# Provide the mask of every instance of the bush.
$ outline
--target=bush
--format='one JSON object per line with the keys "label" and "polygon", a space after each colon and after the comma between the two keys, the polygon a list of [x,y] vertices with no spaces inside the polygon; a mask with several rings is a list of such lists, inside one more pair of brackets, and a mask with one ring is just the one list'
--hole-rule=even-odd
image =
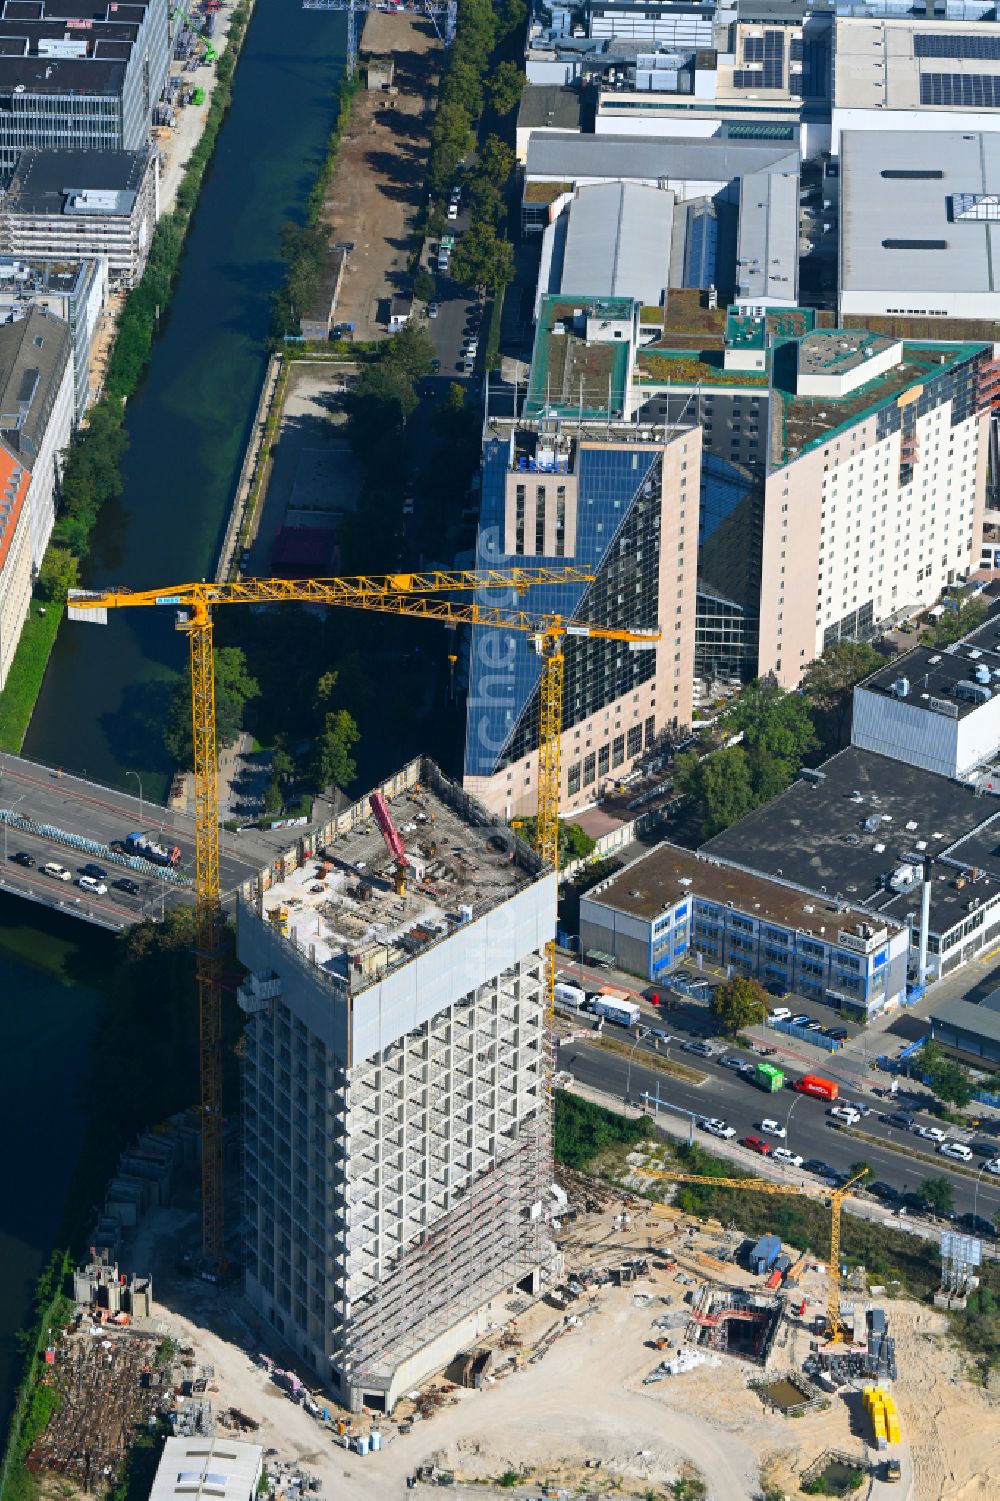
{"label": "bush", "polygon": [[611,1146],[634,1143],[651,1137],[654,1133],[652,1123],[646,1118],[630,1119],[564,1091],[555,1091],[554,1154],[557,1160],[572,1168],[583,1170],[602,1152]]}

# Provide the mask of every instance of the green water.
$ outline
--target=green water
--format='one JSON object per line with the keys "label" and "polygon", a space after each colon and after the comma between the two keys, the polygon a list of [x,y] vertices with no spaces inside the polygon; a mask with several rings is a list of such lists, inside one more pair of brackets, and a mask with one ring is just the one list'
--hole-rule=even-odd
{"label": "green water", "polygon": [[33,1283],[61,1233],[67,1195],[77,1163],[77,1153],[84,1123],[78,1087],[99,1009],[101,976],[109,960],[112,940],[106,933],[0,894],[0,1059],[4,1060],[0,1096],[0,1140],[3,1144],[3,1190],[0,1194],[0,1416],[0,1445],[20,1367],[13,1335],[29,1316]]}
{"label": "green water", "polygon": [[[189,234],[180,276],[145,382],[129,404],[125,493],[101,515],[83,582],[97,587],[120,583],[135,588],[200,579],[213,570],[264,374],[271,296],[283,277],[280,246],[282,224],[301,217],[331,129],[342,66],[345,17],[302,9],[296,0],[258,0],[236,73],[234,96]],[[139,771],[147,797],[163,796],[169,769],[161,741],[160,724],[184,650],[169,610],[119,613],[106,628],[63,622],[24,748],[26,755],[124,787],[126,771]]]}

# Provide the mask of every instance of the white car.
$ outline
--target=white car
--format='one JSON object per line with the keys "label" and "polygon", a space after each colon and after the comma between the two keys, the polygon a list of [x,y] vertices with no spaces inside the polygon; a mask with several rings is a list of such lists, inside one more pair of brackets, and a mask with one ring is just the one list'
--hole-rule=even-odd
{"label": "white car", "polygon": [[946,1132],[942,1128],[921,1126],[918,1125],[913,1127],[913,1133],[924,1139],[933,1141],[936,1143],[942,1143],[946,1141]]}
{"label": "white car", "polygon": [[965,1144],[958,1142],[946,1142],[938,1145],[937,1150],[938,1154],[963,1162],[969,1162],[973,1160],[973,1153]]}
{"label": "white car", "polygon": [[804,1160],[802,1156],[793,1152],[786,1147],[778,1147],[773,1150],[771,1156],[773,1161],[780,1162],[798,1168],[803,1166]]}
{"label": "white car", "polygon": [[52,878],[62,881],[70,881],[72,878],[71,872],[67,869],[55,862],[48,862],[43,867],[43,873]]}
{"label": "white car", "polygon": [[1000,1158],[996,1158],[985,1162],[983,1165],[983,1170],[993,1175],[1000,1176]]}
{"label": "white car", "polygon": [[736,1131],[723,1120],[716,1118],[702,1118],[699,1123],[704,1130],[718,1138],[730,1140],[736,1137]]}
{"label": "white car", "polygon": [[855,1124],[861,1119],[860,1112],[850,1106],[843,1105],[831,1107],[827,1112],[829,1116],[849,1124]]}
{"label": "white car", "polygon": [[769,1014],[769,1020],[773,1022],[787,1020],[793,1015],[789,1007],[779,1006],[772,1009]]}
{"label": "white car", "polygon": [[760,1122],[760,1129],[763,1133],[777,1137],[781,1139],[785,1139],[787,1134],[786,1127],[774,1119],[766,1118]]}
{"label": "white car", "polygon": [[106,894],[108,889],[105,883],[93,877],[84,875],[78,878],[77,885],[82,889],[93,893],[97,895],[102,895]]}
{"label": "white car", "polygon": [[454,201],[449,204],[447,211],[447,220],[452,221],[456,221],[458,217],[458,204]]}

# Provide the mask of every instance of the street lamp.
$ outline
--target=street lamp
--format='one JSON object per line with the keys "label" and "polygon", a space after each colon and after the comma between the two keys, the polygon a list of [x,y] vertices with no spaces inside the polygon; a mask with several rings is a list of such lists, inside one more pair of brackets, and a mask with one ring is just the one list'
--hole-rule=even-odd
{"label": "street lamp", "polygon": [[629,1054],[628,1061],[626,1088],[624,1099],[625,1104],[630,1103],[630,1083],[632,1062],[636,1048],[639,1046],[641,1039],[637,1036],[633,1044]]}
{"label": "street lamp", "polygon": [[143,794],[141,778],[138,772],[134,770],[127,770],[125,776],[134,776],[137,780],[139,791],[139,822],[141,827],[143,820]]}
{"label": "street lamp", "polygon": [[974,1193],[973,1214],[973,1234],[975,1232],[977,1221],[978,1194],[983,1172],[987,1169],[985,1161],[981,1166],[977,1173]]}
{"label": "street lamp", "polygon": [[[5,866],[8,858],[8,823],[4,819],[3,828],[3,858]],[[8,811],[13,814],[15,808],[21,804],[29,794],[25,793],[13,803]]]}

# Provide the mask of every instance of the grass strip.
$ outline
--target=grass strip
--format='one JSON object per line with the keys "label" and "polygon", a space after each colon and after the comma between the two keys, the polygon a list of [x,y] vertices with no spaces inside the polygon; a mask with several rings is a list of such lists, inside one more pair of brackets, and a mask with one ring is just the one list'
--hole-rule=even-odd
{"label": "grass strip", "polygon": [[[656,1053],[647,1052],[643,1053],[640,1061],[642,1066],[656,1070],[693,1084],[701,1085],[709,1078],[707,1074]],[[608,1051],[628,1057],[633,1054],[633,1045],[617,1038],[606,1037],[602,1035],[588,1040]]]}
{"label": "grass strip", "polygon": [[5,688],[0,695],[0,750],[19,754],[41,688],[51,651],[65,607],[62,601],[45,601],[45,615],[40,614],[40,603],[36,596],[32,601],[13,659]]}

